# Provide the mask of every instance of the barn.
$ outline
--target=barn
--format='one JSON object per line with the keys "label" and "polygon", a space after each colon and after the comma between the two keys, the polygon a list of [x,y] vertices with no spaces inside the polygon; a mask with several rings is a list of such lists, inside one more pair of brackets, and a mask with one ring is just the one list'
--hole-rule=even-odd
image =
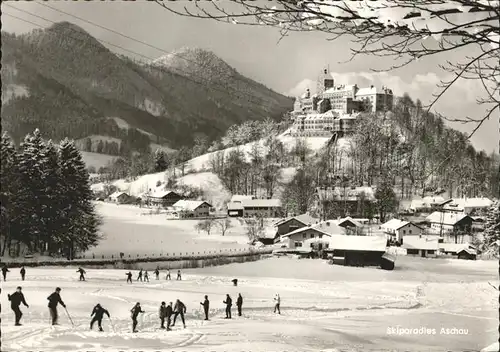
{"label": "barn", "polygon": [[328,248],[324,250],[332,259],[332,263],[348,266],[381,266],[383,261],[382,258],[386,251],[386,239],[381,236],[350,236],[334,235],[328,238]]}

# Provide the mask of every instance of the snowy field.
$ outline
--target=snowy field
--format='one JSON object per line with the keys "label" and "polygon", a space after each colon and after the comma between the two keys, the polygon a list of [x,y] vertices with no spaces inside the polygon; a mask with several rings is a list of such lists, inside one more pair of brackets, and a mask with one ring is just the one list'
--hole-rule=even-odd
{"label": "snowy field", "polygon": [[177,254],[218,250],[239,249],[249,248],[248,238],[245,234],[245,227],[236,219],[232,219],[232,227],[226,231],[225,237],[221,235],[219,228],[215,227],[208,236],[206,232],[198,232],[195,227],[199,220],[168,220],[165,214],[153,214],[149,215],[150,209],[127,205],[118,205],[110,203],[96,202],[96,209],[103,219],[101,231],[105,236],[98,246],[91,249],[85,254],[88,259],[94,253],[97,259],[102,257],[119,256],[120,251],[124,253],[127,259],[129,254],[132,258],[164,254],[169,253],[169,255]]}
{"label": "snowy field", "polygon": [[97,170],[102,167],[105,167],[111,162],[118,158],[119,157],[115,156],[104,154],[89,152],[81,151],[82,157],[87,167],[93,166]]}
{"label": "snowy field", "polygon": [[[497,285],[497,262],[442,260],[400,257],[395,271],[385,271],[374,268],[354,268],[329,265],[320,260],[300,260],[288,258],[273,258],[255,262],[183,271],[183,281],[160,281],[125,283],[125,270],[87,270],[87,282],[79,282],[75,269],[46,268],[28,269],[27,280],[21,284],[30,308],[24,308],[23,326],[15,328],[12,311],[2,309],[2,351],[69,351],[73,350],[114,351],[120,350],[163,351],[171,350],[188,351],[421,351],[478,351],[497,340],[497,293],[487,282]],[[157,310],[161,301],[174,301],[179,298],[187,305],[186,330],[179,323],[169,332],[158,330]],[[59,309],[61,327],[50,327],[46,298],[57,285],[62,288],[61,294],[75,325],[71,324],[63,309]],[[237,317],[233,307],[233,321],[224,320],[223,298],[229,293],[235,300],[239,292],[244,296],[243,317]],[[104,332],[89,331],[90,311],[98,302],[110,311],[112,320],[103,319]],[[2,307],[8,307],[6,293],[12,293],[21,282],[13,269],[1,293]],[[131,333],[130,309],[138,300],[147,312],[139,317],[138,333]],[[203,321],[199,303],[207,293],[211,302],[210,321]],[[436,334],[391,334],[391,328],[436,330]],[[274,315],[272,297],[279,292],[282,299],[282,315]],[[467,330],[467,334],[461,335],[440,333],[442,328]],[[235,277],[240,280],[236,288],[229,281]]]}

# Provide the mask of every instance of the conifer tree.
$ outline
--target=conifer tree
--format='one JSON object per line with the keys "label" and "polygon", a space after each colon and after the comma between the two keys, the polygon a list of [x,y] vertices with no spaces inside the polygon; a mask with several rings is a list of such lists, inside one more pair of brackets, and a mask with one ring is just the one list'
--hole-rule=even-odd
{"label": "conifer tree", "polygon": [[479,247],[479,252],[493,255],[499,258],[500,236],[500,201],[495,201],[489,209],[488,214],[486,219],[485,228],[483,235],[483,241]]}
{"label": "conifer tree", "polygon": [[21,232],[20,223],[20,211],[18,201],[18,196],[23,190],[19,177],[20,176],[17,152],[9,136],[5,132],[1,138],[1,151],[0,159],[1,163],[0,182],[0,227],[2,231],[3,242],[1,245],[1,256],[5,255],[6,248],[9,248],[12,240],[23,240],[20,236]]}
{"label": "conifer tree", "polygon": [[154,171],[157,172],[161,172],[165,171],[168,167],[167,159],[165,154],[162,149],[157,149],[155,153],[154,160]]}
{"label": "conifer tree", "polygon": [[99,239],[98,228],[100,224],[100,220],[95,211],[92,201],[92,194],[89,183],[89,176],[80,153],[72,141],[65,139],[60,143],[60,154],[61,176],[64,181],[63,189],[64,197],[64,205],[62,209],[65,221],[62,233],[59,238],[69,259],[73,258],[76,251],[84,251],[92,246],[96,245]]}

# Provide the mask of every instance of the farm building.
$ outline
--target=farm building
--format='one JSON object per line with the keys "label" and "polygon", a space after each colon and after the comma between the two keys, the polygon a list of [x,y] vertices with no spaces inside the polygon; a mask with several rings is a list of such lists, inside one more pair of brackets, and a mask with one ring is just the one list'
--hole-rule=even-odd
{"label": "farm building", "polygon": [[128,202],[130,198],[130,197],[127,193],[118,191],[116,192],[115,192],[108,197],[108,200],[111,202],[119,204],[124,204]]}
{"label": "farm building", "polygon": [[422,236],[407,236],[404,241],[402,247],[406,249],[408,255],[418,256],[423,257],[436,257],[439,249],[439,244],[437,238],[433,238]]}
{"label": "farm building", "polygon": [[208,203],[204,201],[184,200],[179,200],[173,205],[173,209],[178,212],[181,218],[202,218],[210,216],[210,209],[212,206]]}
{"label": "farm building", "polygon": [[251,196],[245,196],[250,198],[246,198],[242,199],[238,198],[243,196],[233,196],[233,199],[227,204],[228,216],[235,217],[255,217],[253,216],[268,218],[278,217],[282,216],[282,207],[280,199],[256,199]]}
{"label": "farm building", "polygon": [[442,203],[444,212],[461,213],[471,215],[478,212],[486,211],[493,203],[490,199],[486,198],[454,198]]}
{"label": "farm building", "polygon": [[153,205],[167,207],[174,205],[177,202],[182,199],[182,195],[181,197],[178,193],[171,191],[167,190],[165,191],[161,191],[155,192],[151,194],[146,195],[146,201],[151,205]]}
{"label": "farm building", "polygon": [[458,259],[472,260],[476,260],[477,256],[477,254],[476,250],[468,248],[464,248],[457,253]]}
{"label": "farm building", "polygon": [[346,217],[346,218],[341,219],[336,222],[338,226],[345,228],[348,235],[365,235],[366,229],[364,225],[359,221],[361,220],[362,221],[366,219],[354,219],[350,217]]}
{"label": "farm building", "polygon": [[440,243],[439,246],[440,251],[442,254],[454,256],[458,256],[458,253],[464,250],[469,250],[475,253],[476,247],[472,245],[469,243],[458,244],[452,243]]}
{"label": "farm building", "polygon": [[461,213],[456,213],[434,212],[425,219],[430,223],[431,232],[442,235],[445,239],[445,242],[450,242],[459,243],[459,237],[461,242],[470,242],[471,238],[470,234],[472,230],[473,219],[468,215]]}
{"label": "farm building", "polygon": [[327,237],[334,235],[345,235],[345,229],[337,225],[332,221],[324,221],[316,224],[300,228],[291,232],[281,236],[282,241],[286,243],[288,248],[295,248],[302,247],[305,240],[316,238],[321,239],[326,236]]}
{"label": "farm building", "polygon": [[382,258],[386,251],[386,239],[381,236],[348,236],[334,235],[328,238],[328,248],[323,251],[327,253],[332,257],[332,263],[348,266],[381,266],[383,261]]}
{"label": "farm building", "polygon": [[389,240],[397,241],[401,244],[404,243],[404,236],[413,236],[417,235],[418,236],[423,233],[423,228],[413,223],[408,221],[404,221],[397,219],[392,219],[387,222],[381,225],[382,230],[387,236]]}
{"label": "farm building", "polygon": [[319,222],[319,219],[313,217],[307,214],[300,215],[283,219],[276,223],[277,231],[280,236],[291,232],[303,227],[315,224]]}
{"label": "farm building", "polygon": [[243,201],[256,199],[256,197],[252,195],[233,195],[230,200],[230,202],[243,202]]}
{"label": "farm building", "polygon": [[244,211],[243,204],[242,205],[241,201],[236,201],[234,202],[229,202],[227,205],[227,215],[231,217],[243,217],[243,209]]}

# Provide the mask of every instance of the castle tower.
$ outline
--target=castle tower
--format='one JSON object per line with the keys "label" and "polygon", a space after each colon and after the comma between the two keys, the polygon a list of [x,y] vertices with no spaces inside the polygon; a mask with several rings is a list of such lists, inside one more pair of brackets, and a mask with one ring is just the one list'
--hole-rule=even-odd
{"label": "castle tower", "polygon": [[330,88],[334,88],[334,80],[330,73],[329,68],[326,68],[318,78],[317,85],[317,91],[318,95],[324,94],[323,93],[323,92]]}

